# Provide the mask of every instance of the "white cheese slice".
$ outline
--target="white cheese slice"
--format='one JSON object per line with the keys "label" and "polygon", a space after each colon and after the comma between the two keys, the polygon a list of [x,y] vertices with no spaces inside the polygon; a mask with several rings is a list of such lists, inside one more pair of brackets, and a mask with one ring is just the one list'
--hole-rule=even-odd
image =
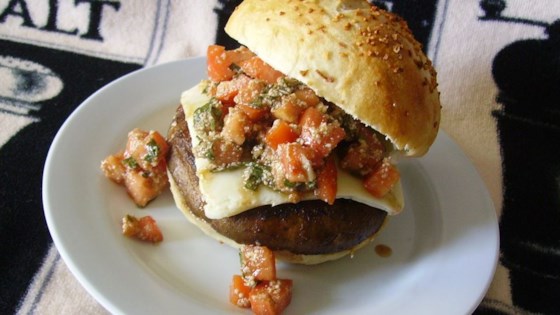
{"label": "white cheese slice", "polygon": [[[212,219],[217,219],[232,216],[253,208],[264,205],[277,205],[291,202],[287,194],[275,191],[263,185],[255,191],[244,188],[243,175],[244,168],[219,172],[213,172],[208,169],[209,161],[204,158],[195,158],[195,163],[199,180],[199,188],[206,203],[204,209],[206,216]],[[381,199],[374,197],[363,188],[362,181],[339,168],[338,175],[337,198],[350,199],[386,211],[391,215],[399,213],[404,205],[402,189],[400,181],[396,183],[391,191]],[[193,148],[199,144],[193,124],[193,114],[197,108],[206,104],[211,99],[202,92],[206,84],[203,82],[182,93],[181,100],[189,130],[192,134]],[[312,192],[303,197],[305,199],[316,199]]]}

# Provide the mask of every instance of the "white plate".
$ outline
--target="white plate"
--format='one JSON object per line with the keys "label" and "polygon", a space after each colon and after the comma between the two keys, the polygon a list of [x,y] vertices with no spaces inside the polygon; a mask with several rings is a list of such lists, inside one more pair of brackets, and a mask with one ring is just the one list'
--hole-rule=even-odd
{"label": "white plate", "polygon": [[[232,275],[240,272],[237,251],[208,238],[188,222],[175,207],[170,193],[165,193],[145,209],[135,208],[123,189],[104,178],[99,168],[101,159],[125,146],[127,132],[135,127],[158,130],[165,134],[178,103],[181,92],[199,82],[205,75],[205,59],[191,59],[140,70],[111,83],[87,99],[68,119],[58,133],[50,149],[44,172],[43,197],[47,222],[54,241],[64,261],[83,286],[110,312],[133,314],[196,314],[249,313],[228,303],[228,290]],[[279,277],[294,279],[294,299],[285,314],[469,314],[482,299],[492,278],[498,256],[498,231],[496,215],[489,194],[475,169],[456,144],[442,131],[428,155],[420,159],[404,160],[400,165],[407,204],[403,213],[391,219],[381,236],[371,245],[357,252],[354,257],[315,266],[295,266],[279,263]],[[120,220],[127,212],[136,215],[152,215],[158,222],[166,239],[159,246],[141,243],[122,236],[120,230]],[[384,244],[392,248],[393,254],[385,259],[374,252],[375,244]]]}

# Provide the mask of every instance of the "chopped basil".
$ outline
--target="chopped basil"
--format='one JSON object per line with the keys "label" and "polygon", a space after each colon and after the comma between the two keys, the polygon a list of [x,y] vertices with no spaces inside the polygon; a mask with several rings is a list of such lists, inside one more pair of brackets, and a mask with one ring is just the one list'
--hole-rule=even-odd
{"label": "chopped basil", "polygon": [[299,183],[292,182],[287,179],[285,179],[284,182],[284,186],[288,187],[289,188],[295,188],[298,184]]}
{"label": "chopped basil", "polygon": [[134,169],[138,167],[138,163],[137,162],[133,157],[128,157],[130,158],[123,159],[122,162],[124,165],[132,169]]}
{"label": "chopped basil", "polygon": [[199,139],[199,144],[194,148],[193,152],[196,157],[209,159],[210,161],[214,160],[215,156],[213,150],[213,141],[203,139],[197,135],[198,141]]}
{"label": "chopped basil", "polygon": [[209,148],[206,148],[208,149],[204,151],[203,156],[205,158],[211,161],[213,161],[215,159],[215,155],[211,145]]}
{"label": "chopped basil", "polygon": [[285,179],[283,183],[285,187],[295,191],[304,191],[316,189],[317,185],[316,179],[308,182],[302,182],[300,183],[296,182],[292,182],[286,179]]}
{"label": "chopped basil", "polygon": [[218,131],[221,127],[223,123],[222,119],[222,106],[220,102],[216,99],[212,98],[209,102],[195,110],[193,118],[194,128],[199,131],[205,132],[214,131]]}
{"label": "chopped basil", "polygon": [[151,139],[146,146],[147,152],[145,156],[144,155],[144,160],[150,163],[154,162],[157,158],[159,154],[160,150],[159,146],[157,144],[154,139]]}
{"label": "chopped basil", "polygon": [[247,163],[247,168],[244,174],[244,178],[245,188],[255,191],[260,185],[264,183],[265,178],[270,171],[269,167],[263,164],[254,162]]}
{"label": "chopped basil", "polygon": [[295,90],[299,88],[302,84],[301,82],[293,78],[286,77],[282,77],[279,82],[278,87],[282,92],[286,93],[286,95],[295,92]]}

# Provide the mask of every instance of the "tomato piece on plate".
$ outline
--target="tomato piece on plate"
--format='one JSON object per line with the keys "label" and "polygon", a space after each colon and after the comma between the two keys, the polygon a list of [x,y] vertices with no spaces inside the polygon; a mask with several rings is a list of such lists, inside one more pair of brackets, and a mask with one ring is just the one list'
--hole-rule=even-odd
{"label": "tomato piece on plate", "polygon": [[106,177],[118,184],[124,184],[125,177],[126,173],[126,168],[124,163],[123,165],[124,155],[124,151],[120,151],[119,153],[109,156],[102,161],[101,165],[101,169]]}
{"label": "tomato piece on plate", "polygon": [[337,169],[335,160],[333,155],[330,155],[327,159],[325,164],[317,173],[317,187],[314,193],[320,199],[326,202],[331,205],[333,204],[336,198],[337,186]]}
{"label": "tomato piece on plate", "polygon": [[375,197],[380,198],[386,195],[400,178],[399,170],[396,167],[389,163],[387,159],[384,159],[379,167],[375,170],[366,176],[363,181],[364,188],[371,194]]}
{"label": "tomato piece on plate", "polygon": [[246,245],[240,249],[241,271],[243,276],[248,283],[255,281],[272,280],[276,279],[276,260],[273,251],[264,246]]}
{"label": "tomato piece on plate", "polygon": [[245,281],[241,275],[234,275],[232,278],[232,282],[230,286],[230,290],[229,299],[231,303],[239,307],[246,308],[250,308],[250,302],[249,298],[250,294],[252,288],[246,285]]}
{"label": "tomato piece on plate", "polygon": [[127,236],[139,239],[139,240],[148,242],[157,243],[163,241],[163,235],[156,222],[151,216],[145,216],[138,219],[134,216],[130,215],[126,215],[122,220],[122,233]]}
{"label": "tomato piece on plate", "polygon": [[276,280],[259,282],[250,292],[250,303],[252,311],[257,315],[264,314],[281,314],[291,302],[292,297],[293,281],[288,279],[278,279]]}

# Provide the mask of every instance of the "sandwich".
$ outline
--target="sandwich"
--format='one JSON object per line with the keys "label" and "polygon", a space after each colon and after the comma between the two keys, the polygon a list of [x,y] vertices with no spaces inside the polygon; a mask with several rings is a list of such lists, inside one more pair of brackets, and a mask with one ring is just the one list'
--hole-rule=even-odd
{"label": "sandwich", "polygon": [[404,205],[398,159],[423,156],[435,140],[440,122],[440,106],[436,72],[404,20],[363,0],[284,1],[246,0],[234,10],[224,30],[241,45],[232,51],[213,44],[207,49],[208,78],[184,92],[168,132],[169,149],[168,170],[171,190],[177,206],[191,222],[211,237],[234,247],[251,244],[269,247],[279,259],[299,264],[315,264],[338,259],[354,252],[368,243],[379,233],[389,217],[402,212]]}

